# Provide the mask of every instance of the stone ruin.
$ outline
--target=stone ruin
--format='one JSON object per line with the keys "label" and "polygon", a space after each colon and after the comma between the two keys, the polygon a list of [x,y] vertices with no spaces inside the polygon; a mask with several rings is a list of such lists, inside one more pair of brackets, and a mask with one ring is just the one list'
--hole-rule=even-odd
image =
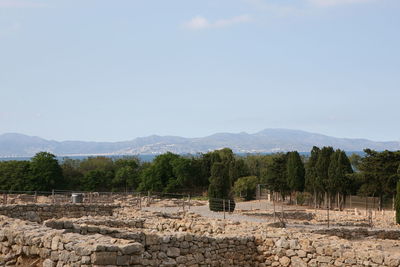
{"label": "stone ruin", "polygon": [[0,206],[0,266],[88,267],[142,266],[254,266],[258,267],[271,266],[371,266],[375,267],[384,266],[396,267],[400,265],[400,244],[398,238],[387,239],[380,233],[361,234],[356,239],[346,238],[346,234],[339,236],[340,229],[328,229],[324,232],[273,228],[261,223],[239,222],[206,218],[197,214],[182,212],[171,214],[139,210],[114,204],[61,204],[55,205],[45,204],[11,205]]}

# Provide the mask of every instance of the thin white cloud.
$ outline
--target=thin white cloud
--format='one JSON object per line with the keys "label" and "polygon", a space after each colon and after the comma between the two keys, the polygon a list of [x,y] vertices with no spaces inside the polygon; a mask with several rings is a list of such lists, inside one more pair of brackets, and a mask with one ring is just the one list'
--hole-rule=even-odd
{"label": "thin white cloud", "polygon": [[210,21],[206,18],[202,16],[198,15],[190,20],[191,21],[186,22],[183,24],[184,28],[192,30],[198,30],[210,28],[222,28],[232,26],[237,24],[246,23],[250,21],[251,21],[251,16],[247,15],[236,16],[228,19],[220,19],[213,22]]}
{"label": "thin white cloud", "polygon": [[343,5],[358,4],[367,3],[375,1],[376,0],[307,0],[309,3],[315,6],[320,7],[330,7]]}
{"label": "thin white cloud", "polygon": [[0,8],[29,8],[44,7],[47,6],[43,3],[39,1],[33,1],[15,0],[0,0]]}

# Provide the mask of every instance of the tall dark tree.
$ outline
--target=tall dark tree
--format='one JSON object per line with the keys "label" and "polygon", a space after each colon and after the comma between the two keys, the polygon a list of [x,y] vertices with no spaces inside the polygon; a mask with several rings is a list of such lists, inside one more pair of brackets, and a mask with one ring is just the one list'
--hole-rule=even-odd
{"label": "tall dark tree", "polygon": [[294,192],[296,191],[299,192],[304,190],[305,178],[305,170],[304,165],[300,156],[298,152],[296,151],[292,151],[294,152],[288,152],[287,157],[287,183],[291,191]]}
{"label": "tall dark tree", "polygon": [[[227,210],[227,204],[225,200],[232,199],[232,205],[234,203],[231,194],[231,184],[229,176],[229,166],[223,162],[215,162],[212,167],[211,170],[210,184],[208,189],[209,205],[210,210],[215,211],[222,211],[224,206]],[[232,207],[230,205],[229,209],[230,211]],[[231,204],[229,200],[228,205]]]}
{"label": "tall dark tree", "polygon": [[62,170],[57,159],[55,155],[47,152],[38,152],[32,159],[30,164],[32,176],[30,186],[30,190],[41,191],[50,191],[53,189],[64,189],[65,184],[64,182]]}
{"label": "tall dark tree", "polygon": [[398,178],[396,194],[395,202],[396,218],[396,223],[399,224],[400,224],[400,163],[397,171],[398,177]]}
{"label": "tall dark tree", "polygon": [[134,169],[130,166],[123,166],[118,169],[115,174],[114,178],[112,179],[112,183],[114,190],[119,191],[123,190],[128,191],[133,191],[138,188],[139,182],[140,182],[138,173],[136,169]]}
{"label": "tall dark tree", "polygon": [[30,162],[28,161],[16,161],[0,161],[0,190],[5,190],[18,191],[29,190],[33,188],[30,186],[31,180],[30,182],[31,177]]}
{"label": "tall dark tree", "polygon": [[243,197],[246,201],[255,199],[257,185],[259,184],[259,180],[260,179],[255,176],[249,176],[245,177],[242,177],[237,180],[234,185],[233,190],[236,194],[238,196]]}
{"label": "tall dark tree", "polygon": [[399,224],[400,224],[400,181],[398,181],[397,184],[397,191],[395,201],[396,218],[396,223]]}
{"label": "tall dark tree", "polygon": [[64,158],[61,165],[62,170],[65,181],[66,186],[65,189],[74,190],[83,190],[83,185],[82,183],[84,174],[79,169],[81,161],[76,159]]}
{"label": "tall dark tree", "polygon": [[85,174],[82,180],[83,188],[86,191],[99,191],[106,192],[110,191],[111,186],[111,182],[114,176],[113,172],[99,169],[97,170],[91,170],[85,173]]}
{"label": "tall dark tree", "polygon": [[316,167],[318,160],[320,151],[321,151],[319,147],[314,146],[311,151],[310,157],[309,158],[306,164],[305,185],[305,189],[309,192],[313,194],[314,198],[314,205],[317,205],[317,201],[319,198],[318,196],[321,190],[318,186],[318,176],[317,172]]}
{"label": "tall dark tree", "polygon": [[176,179],[176,177],[173,170],[173,166],[172,162],[181,156],[169,152],[164,154],[157,156],[153,162],[142,172],[141,178],[141,182],[139,186],[139,191],[146,191],[161,192],[166,191],[167,186],[170,180]]}
{"label": "tall dark tree", "polygon": [[361,161],[359,166],[361,181],[362,184],[359,192],[364,195],[378,196],[381,209],[383,206],[383,196],[394,196],[396,192],[396,186],[398,179],[397,172],[400,161],[400,151],[393,152],[389,151],[378,152],[368,149],[363,151],[367,154]]}
{"label": "tall dark tree", "polygon": [[318,159],[320,151],[320,148],[314,146],[311,151],[310,156],[306,164],[305,183],[305,188],[307,191],[315,194],[317,191],[317,181],[318,177],[316,169],[316,166]]}
{"label": "tall dark tree", "polygon": [[331,161],[331,156],[334,152],[333,148],[331,147],[323,147],[320,152],[318,156],[318,159],[316,165],[317,179],[316,183],[318,188],[324,192],[327,192],[328,185],[329,179],[329,173],[328,175],[329,168]]}
{"label": "tall dark tree", "polygon": [[[336,150],[331,156],[331,160],[330,165],[328,171],[328,178],[326,187],[328,192],[331,196],[337,196],[337,205],[341,207],[340,203],[345,201],[343,196],[350,192],[351,182],[350,175],[353,171],[351,164],[345,152],[341,150]],[[341,196],[343,200],[340,201]]]}
{"label": "tall dark tree", "polygon": [[283,198],[284,197],[290,192],[290,189],[287,182],[287,155],[285,154],[278,154],[273,157],[271,164],[268,167],[266,175],[266,183],[269,189],[273,191],[274,192],[279,192]]}

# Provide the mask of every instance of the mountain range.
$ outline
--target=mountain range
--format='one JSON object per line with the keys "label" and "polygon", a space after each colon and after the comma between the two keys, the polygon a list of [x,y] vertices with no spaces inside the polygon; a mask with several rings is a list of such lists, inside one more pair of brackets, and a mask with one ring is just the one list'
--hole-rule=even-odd
{"label": "mountain range", "polygon": [[8,133],[0,135],[0,157],[29,157],[40,151],[47,151],[59,156],[96,155],[126,155],[149,154],[160,154],[168,151],[180,154],[206,152],[221,148],[228,147],[237,153],[260,153],[283,152],[295,150],[302,152],[307,152],[311,150],[312,146],[331,146],[347,151],[361,151],[366,148],[377,150],[400,150],[400,142],[396,141],[380,142],[363,139],[339,138],[297,130],[283,129],[266,129],[253,134],[245,133],[219,133],[204,137],[198,138],[187,138],[175,136],[161,136],[155,135],[137,138],[129,141],[113,142],[60,141],[48,140],[38,137],[30,136],[14,133]]}

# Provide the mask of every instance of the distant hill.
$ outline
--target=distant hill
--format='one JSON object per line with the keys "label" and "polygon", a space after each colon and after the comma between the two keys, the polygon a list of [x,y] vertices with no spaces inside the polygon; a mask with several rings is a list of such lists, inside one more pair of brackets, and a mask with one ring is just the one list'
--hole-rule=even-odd
{"label": "distant hill", "polygon": [[379,142],[363,139],[337,138],[319,134],[296,130],[282,129],[266,129],[257,133],[249,134],[244,132],[240,133],[219,133],[205,137],[197,138],[188,138],[173,136],[159,136],[155,135],[137,138],[130,141],[112,142],[57,141],[19,134],[11,133],[0,135],[0,157],[29,157],[40,151],[47,151],[60,156],[85,155],[109,155],[160,154],[169,151],[175,153],[193,153],[206,152],[217,149],[228,147],[238,153],[250,153],[283,152],[294,150],[301,152],[307,152],[311,150],[312,146],[331,146],[342,149],[346,151],[361,151],[366,148],[377,150],[400,150],[400,142],[393,141],[385,142]]}

